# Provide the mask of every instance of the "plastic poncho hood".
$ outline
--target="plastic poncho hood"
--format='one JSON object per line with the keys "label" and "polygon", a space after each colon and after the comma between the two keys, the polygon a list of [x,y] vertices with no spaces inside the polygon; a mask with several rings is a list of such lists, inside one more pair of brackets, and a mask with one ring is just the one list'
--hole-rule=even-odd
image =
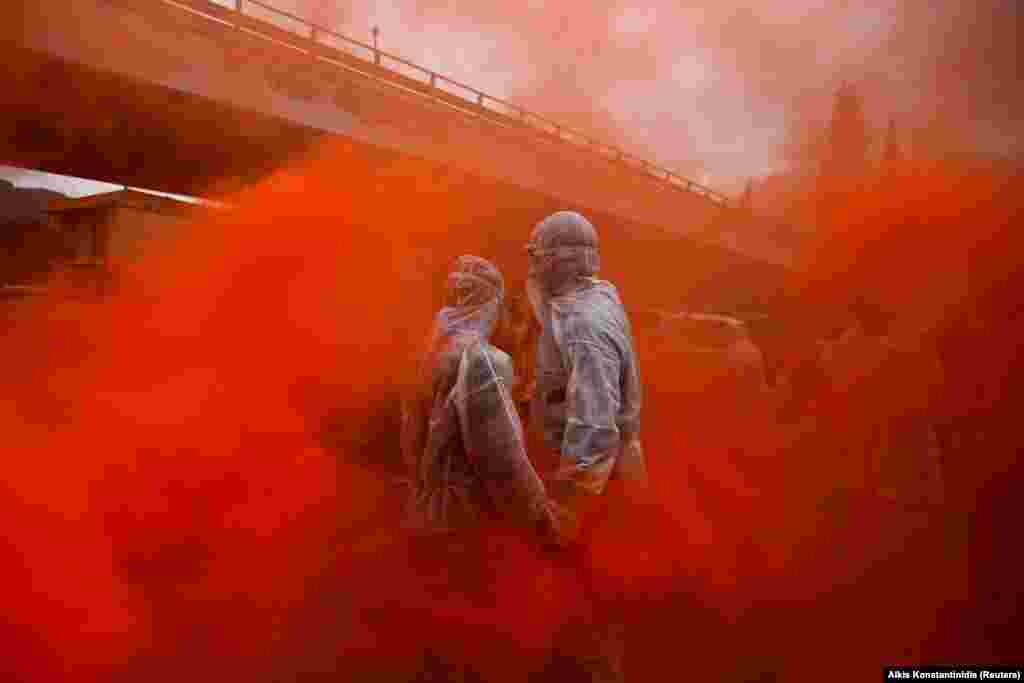
{"label": "plastic poncho hood", "polygon": [[581,279],[595,276],[599,271],[598,237],[593,225],[581,214],[570,211],[558,211],[535,225],[526,248],[529,259],[529,272],[527,284],[527,293],[536,317],[543,324],[544,311],[550,298],[571,289]]}
{"label": "plastic poncho hood", "polygon": [[405,527],[418,533],[441,533],[479,524],[482,516],[497,513],[526,526],[548,518],[544,485],[528,460],[519,417],[508,390],[513,381],[513,368],[509,356],[488,343],[503,306],[504,283],[496,266],[476,256],[461,256],[456,262],[447,281],[449,304],[436,315],[429,351],[422,360],[418,385],[402,405],[402,451],[410,476],[411,488],[405,515]]}
{"label": "plastic poncho hood", "polygon": [[431,344],[432,348],[441,340],[465,334],[474,334],[487,341],[498,323],[505,294],[503,277],[495,265],[482,258],[470,255],[462,255],[456,261],[447,279],[447,305],[439,311],[435,318]]}

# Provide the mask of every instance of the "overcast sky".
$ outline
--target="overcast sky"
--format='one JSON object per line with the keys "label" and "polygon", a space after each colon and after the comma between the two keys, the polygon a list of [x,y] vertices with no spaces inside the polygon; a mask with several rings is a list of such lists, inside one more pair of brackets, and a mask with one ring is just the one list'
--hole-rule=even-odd
{"label": "overcast sky", "polygon": [[[737,193],[747,179],[784,169],[787,128],[819,124],[827,117],[834,89],[844,79],[860,84],[868,115],[880,129],[891,116],[909,126],[939,118],[986,154],[1020,154],[1024,95],[1021,88],[1020,5],[1016,0],[876,0],[870,3],[816,0],[522,0],[514,2],[471,0],[401,0],[357,3],[337,0],[263,0],[370,43],[372,26],[379,26],[381,47],[490,93],[598,134],[631,151],[722,191]],[[100,186],[64,183],[62,191],[80,196]]]}
{"label": "overcast sky", "polygon": [[560,119],[597,130],[642,155],[723,189],[741,187],[744,179],[781,169],[786,164],[783,149],[787,126],[827,118],[833,90],[843,79],[859,83],[865,95],[868,115],[881,128],[889,119],[922,121],[939,115],[972,137],[972,142],[989,154],[1020,149],[1021,93],[1020,4],[1013,0],[876,0],[867,3],[830,0],[521,0],[517,2],[483,2],[479,0],[397,0],[385,3],[356,3],[333,0],[271,0],[283,8],[308,16],[369,42],[371,26],[380,26],[380,46],[495,95],[505,97]]}

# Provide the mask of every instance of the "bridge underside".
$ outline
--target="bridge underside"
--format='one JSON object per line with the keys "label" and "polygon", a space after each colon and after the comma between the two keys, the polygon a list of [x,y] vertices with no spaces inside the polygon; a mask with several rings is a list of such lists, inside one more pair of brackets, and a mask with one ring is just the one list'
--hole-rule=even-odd
{"label": "bridge underside", "polygon": [[[254,177],[303,150],[322,134],[336,135],[370,149],[427,160],[632,221],[659,226],[678,235],[721,246],[756,260],[785,264],[793,257],[794,241],[789,229],[728,207],[706,190],[634,159],[608,153],[601,144],[534,125],[535,114],[508,115],[483,106],[483,93],[468,99],[451,95],[446,88],[407,77],[401,64],[386,69],[320,42],[205,0],[30,0],[0,3],[0,45],[21,46],[5,68],[6,91],[16,93],[7,128],[11,159],[41,167],[89,167],[80,173],[116,180],[146,173],[145,185],[201,192],[212,180]],[[154,163],[155,156],[165,168],[150,171]]]}
{"label": "bridge underside", "polygon": [[204,98],[59,60],[17,46],[5,46],[0,53],[0,91],[6,93],[0,120],[0,161],[50,172],[170,192],[197,195],[227,191],[252,182],[311,148],[324,134],[272,117],[238,109]]}
{"label": "bridge underside", "polygon": [[[781,288],[783,269],[692,238],[666,226],[623,215],[583,201],[573,201],[504,179],[493,178],[470,165],[429,159],[347,136],[337,136],[292,121],[223,103],[196,94],[89,67],[12,43],[0,44],[0,92],[7,93],[0,117],[0,162],[62,174],[182,194],[219,195],[253,183],[279,167],[314,150],[329,138],[341,139],[355,166],[370,174],[397,159],[422,167],[423,177],[442,175],[457,179],[464,225],[452,225],[452,230],[467,230],[467,243],[497,261],[513,280],[522,275],[521,243],[532,224],[551,211],[568,208],[584,211],[596,220],[607,248],[606,271],[612,277],[632,279],[629,295],[634,307],[678,308],[683,305],[711,305],[719,308],[771,297]],[[431,260],[441,267],[455,254],[436,253]],[[642,277],[630,277],[631,270],[641,264]],[[676,222],[690,220],[685,211],[674,218]]]}

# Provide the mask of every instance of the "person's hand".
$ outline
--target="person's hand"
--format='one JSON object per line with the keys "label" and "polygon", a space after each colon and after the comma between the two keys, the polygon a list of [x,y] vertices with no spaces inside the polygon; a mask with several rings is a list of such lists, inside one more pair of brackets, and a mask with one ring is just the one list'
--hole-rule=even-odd
{"label": "person's hand", "polygon": [[575,528],[574,519],[568,509],[549,498],[543,504],[536,521],[536,530],[542,549],[549,552],[557,552],[565,549],[573,545],[579,530]]}

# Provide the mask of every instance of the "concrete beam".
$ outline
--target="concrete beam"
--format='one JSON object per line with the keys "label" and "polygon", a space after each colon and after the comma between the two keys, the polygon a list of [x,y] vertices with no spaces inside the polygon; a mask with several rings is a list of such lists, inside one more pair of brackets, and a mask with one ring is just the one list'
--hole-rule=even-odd
{"label": "concrete beam", "polygon": [[[8,28],[5,39],[50,59],[193,97],[182,99],[181,118],[192,117],[189,101],[208,100],[251,116],[280,120],[282,127],[305,130],[310,139],[319,134],[339,135],[366,144],[459,167],[576,205],[613,214],[633,222],[657,225],[683,236],[725,245],[753,259],[786,264],[792,256],[792,245],[781,244],[746,213],[722,208],[706,198],[656,182],[649,175],[514,122],[502,125],[475,115],[471,107],[457,109],[414,88],[404,88],[269,40],[277,34],[268,28],[263,38],[224,22],[204,18],[156,0],[37,0],[18,6],[20,33],[13,36]],[[135,99],[143,90],[137,89],[119,101],[104,104],[132,112],[132,119],[144,121],[151,110],[165,106],[163,98]]]}

